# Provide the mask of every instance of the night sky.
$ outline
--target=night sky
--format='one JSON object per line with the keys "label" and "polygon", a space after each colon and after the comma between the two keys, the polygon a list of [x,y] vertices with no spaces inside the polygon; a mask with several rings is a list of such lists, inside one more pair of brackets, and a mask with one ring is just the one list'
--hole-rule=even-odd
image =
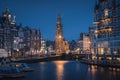
{"label": "night sky", "polygon": [[93,26],[93,17],[94,13],[93,12],[95,1],[96,0],[0,0],[0,14],[2,14],[2,13],[6,7],[8,7],[11,13],[11,14],[16,16],[16,20],[17,24],[23,23],[22,24],[23,26],[27,26],[27,25],[33,28],[41,29],[40,30],[44,39],[53,40],[55,39],[55,37],[56,22],[57,16],[59,11],[61,14],[62,22],[63,26],[64,36],[67,40],[77,40],[79,38],[79,34],[82,32],[88,32],[88,28],[89,26]]}

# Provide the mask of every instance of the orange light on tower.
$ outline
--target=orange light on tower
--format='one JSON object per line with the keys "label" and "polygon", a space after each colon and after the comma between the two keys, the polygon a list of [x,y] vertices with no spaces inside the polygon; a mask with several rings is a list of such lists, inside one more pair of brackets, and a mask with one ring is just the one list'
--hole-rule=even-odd
{"label": "orange light on tower", "polygon": [[60,35],[59,38],[60,39],[63,37]]}

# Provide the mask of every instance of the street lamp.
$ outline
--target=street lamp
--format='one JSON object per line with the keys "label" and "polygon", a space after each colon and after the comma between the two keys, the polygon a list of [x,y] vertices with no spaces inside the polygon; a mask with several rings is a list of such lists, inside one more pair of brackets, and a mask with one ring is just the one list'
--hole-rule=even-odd
{"label": "street lamp", "polygon": [[19,51],[19,49],[16,50]]}

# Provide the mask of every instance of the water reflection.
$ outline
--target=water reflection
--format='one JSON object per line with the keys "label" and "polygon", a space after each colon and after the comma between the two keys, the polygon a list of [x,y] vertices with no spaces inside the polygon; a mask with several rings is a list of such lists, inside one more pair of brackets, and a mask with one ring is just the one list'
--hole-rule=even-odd
{"label": "water reflection", "polygon": [[109,67],[108,69],[112,71],[120,71],[120,68],[115,68]]}
{"label": "water reflection", "polygon": [[90,65],[92,66],[88,66],[88,78],[93,79],[91,80],[95,80],[95,76],[97,71],[97,66],[96,66]]}
{"label": "water reflection", "polygon": [[45,74],[44,76],[45,67],[44,64],[45,66],[45,62],[40,62],[40,73],[41,79],[44,79]]}
{"label": "water reflection", "polygon": [[91,69],[93,76],[95,74],[97,70],[97,66],[93,66],[92,64]]}
{"label": "water reflection", "polygon": [[56,66],[56,70],[57,74],[56,73],[57,77],[57,80],[63,80],[64,72],[63,74],[64,70],[64,65],[69,61],[54,61],[54,62]]}
{"label": "water reflection", "polygon": [[51,62],[44,62],[29,64],[31,67],[35,69],[33,72],[29,72],[25,73],[25,78],[13,79],[2,79],[5,80],[120,80],[120,72],[118,67],[115,71],[115,68],[110,68],[100,67],[92,65],[88,65],[80,63],[80,61],[53,61]]}

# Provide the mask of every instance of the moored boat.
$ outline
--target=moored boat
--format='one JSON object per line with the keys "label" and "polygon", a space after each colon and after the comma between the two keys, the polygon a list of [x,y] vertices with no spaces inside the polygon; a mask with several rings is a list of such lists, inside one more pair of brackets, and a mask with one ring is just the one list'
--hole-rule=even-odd
{"label": "moored boat", "polygon": [[11,63],[11,65],[15,67],[20,69],[21,71],[26,72],[33,71],[33,68],[29,67],[26,63]]}
{"label": "moored boat", "polygon": [[6,77],[7,79],[7,77],[12,78],[24,77],[24,73],[20,71],[20,69],[19,68],[7,67],[0,67],[0,76],[4,77],[2,78]]}

